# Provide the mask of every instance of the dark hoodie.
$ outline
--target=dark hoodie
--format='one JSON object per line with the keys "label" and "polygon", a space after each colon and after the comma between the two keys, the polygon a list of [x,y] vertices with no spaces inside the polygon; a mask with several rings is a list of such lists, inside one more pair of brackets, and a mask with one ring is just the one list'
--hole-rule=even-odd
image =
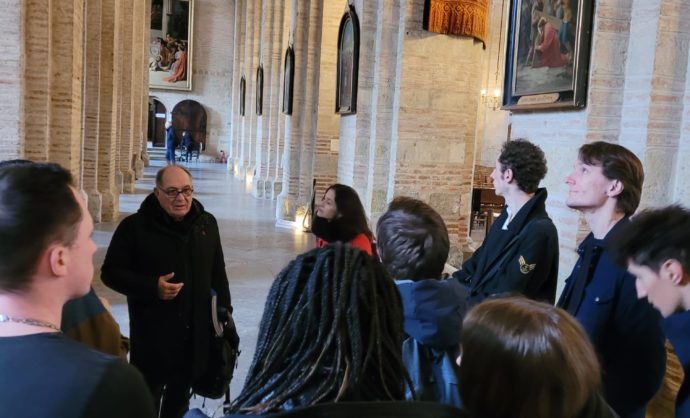
{"label": "dark hoodie", "polygon": [[[463,319],[466,310],[467,290],[456,280],[430,280],[417,281],[405,280],[395,280],[402,299],[404,315],[404,329],[407,337],[403,344],[403,359],[412,380],[417,400],[434,401],[456,406],[461,406],[457,385],[456,360],[459,354],[460,333]],[[408,393],[408,399],[412,397],[412,393]]]}

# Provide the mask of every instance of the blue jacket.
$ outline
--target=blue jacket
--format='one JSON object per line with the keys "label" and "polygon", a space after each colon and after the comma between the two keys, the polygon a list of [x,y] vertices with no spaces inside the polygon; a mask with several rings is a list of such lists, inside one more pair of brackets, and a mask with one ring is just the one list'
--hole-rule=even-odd
{"label": "blue jacket", "polygon": [[[456,280],[436,280],[430,279],[421,281],[400,280],[396,281],[403,303],[404,321],[404,329],[407,337],[403,344],[403,360],[411,377],[417,400],[439,402],[460,407],[460,399],[457,385],[456,360],[459,354],[459,345],[462,322],[466,309],[467,290]],[[411,400],[412,394],[408,392],[407,397]]]}
{"label": "blue jacket", "polygon": [[684,371],[684,380],[677,395],[676,402],[676,418],[690,418],[690,311],[686,311],[671,315],[663,320],[662,325],[667,337],[670,341]]}
{"label": "blue jacket", "polygon": [[[607,402],[622,417],[643,417],[646,405],[660,387],[665,371],[666,354],[664,345],[665,335],[661,328],[661,315],[644,299],[638,299],[635,286],[635,278],[619,265],[615,264],[609,253],[607,242],[629,220],[625,218],[617,223],[603,240],[598,240],[590,233],[579,247],[580,258],[569,277],[557,305],[567,310],[575,316],[588,334],[599,356],[602,365],[604,393]],[[581,280],[585,280],[584,287],[575,285]]]}

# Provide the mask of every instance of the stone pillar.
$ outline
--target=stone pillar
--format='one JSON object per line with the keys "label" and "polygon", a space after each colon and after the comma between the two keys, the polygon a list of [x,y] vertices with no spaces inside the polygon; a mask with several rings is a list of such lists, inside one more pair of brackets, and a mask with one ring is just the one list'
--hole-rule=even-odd
{"label": "stone pillar", "polygon": [[278,219],[294,220],[297,207],[307,205],[311,196],[311,184],[313,176],[313,163],[316,133],[319,69],[319,58],[321,38],[322,3],[317,0],[298,1],[293,0],[292,23],[295,54],[295,77],[293,103],[293,113],[286,122],[285,147],[283,153],[283,189],[278,198],[276,213]]}
{"label": "stone pillar", "polygon": [[259,40],[255,36],[257,23],[256,20],[256,14],[261,14],[260,5],[257,9],[256,0],[246,0],[245,19],[245,34],[244,45],[243,74],[245,78],[245,100],[244,105],[245,115],[241,119],[241,138],[239,154],[239,171],[237,174],[242,181],[246,181],[246,177],[249,170],[252,140],[252,134],[254,130],[251,123],[255,120],[255,112],[254,108],[255,88],[256,61],[254,53],[254,46]]}
{"label": "stone pillar", "polygon": [[[47,161],[49,153],[48,140],[50,130],[49,126],[50,84],[49,70],[51,61],[49,44],[50,40],[50,2],[46,0],[25,0],[24,5],[24,23],[22,27],[25,36],[21,41],[24,45],[24,62],[29,62],[33,64],[23,68],[23,74],[19,73],[20,80],[18,82],[21,88],[22,78],[24,83],[23,100],[21,114],[23,114],[22,126],[24,141],[24,157],[33,161]],[[21,2],[15,2],[16,7],[21,10]],[[11,42],[4,42],[5,45],[11,45]],[[17,48],[22,43],[16,43]],[[21,59],[17,65],[21,66]]]}
{"label": "stone pillar", "polygon": [[247,19],[252,19],[251,26],[251,31],[247,31],[250,41],[247,46],[245,63],[248,63],[246,78],[247,84],[247,93],[245,106],[245,133],[244,137],[245,149],[243,161],[244,167],[243,174],[243,178],[247,183],[249,187],[251,187],[256,167],[256,148],[257,136],[261,134],[257,130],[257,121],[256,104],[257,96],[256,92],[257,80],[257,69],[260,64],[261,30],[262,14],[262,0],[253,0],[248,3],[253,10],[248,10]]}
{"label": "stone pillar", "polygon": [[468,235],[477,115],[479,96],[477,92],[481,89],[483,45],[468,37],[456,37],[430,34],[422,30],[422,16],[423,0],[407,0],[404,21],[405,28],[399,66],[400,88],[396,142],[392,144],[391,152],[395,157],[395,178],[393,182],[394,194],[416,197],[426,201],[440,213],[447,225],[452,245],[462,247]]}
{"label": "stone pillar", "polygon": [[679,144],[683,111],[682,105],[687,71],[689,35],[690,31],[682,20],[685,9],[685,18],[690,17],[688,8],[673,0],[634,0],[630,25],[630,43],[634,42],[635,54],[630,54],[627,62],[624,101],[622,116],[620,143],[640,156],[645,167],[645,179],[641,207],[652,206],[673,202],[674,188],[668,186],[674,181]]}
{"label": "stone pillar", "polygon": [[[334,112],[335,100],[335,95],[338,35],[339,27],[345,8],[345,2],[336,1],[332,2],[324,2],[322,24],[321,51],[325,52],[320,55],[319,72],[318,121],[317,126],[314,169],[314,177],[316,181],[316,199],[320,199],[327,187],[337,182],[341,116]],[[353,118],[357,116],[349,116],[345,118]]]}
{"label": "stone pillar", "polygon": [[151,15],[144,10],[151,3],[147,1],[134,1],[132,10],[133,16],[132,44],[133,62],[131,73],[132,98],[132,146],[130,160],[132,164],[131,168],[134,172],[134,179],[139,178],[143,175],[142,145],[145,150],[146,115],[148,115],[148,86],[143,85],[144,75],[148,75],[148,60],[141,51],[148,51],[148,42],[145,42],[145,32],[148,39],[148,27],[149,19],[145,18]]}
{"label": "stone pillar", "polygon": [[102,202],[101,194],[98,190],[99,130],[99,106],[101,35],[101,0],[86,0],[86,21],[84,50],[85,56],[84,87],[84,109],[83,150],[83,178],[82,187],[87,196],[88,208],[94,222],[101,222]]}
{"label": "stone pillar", "polygon": [[118,32],[117,28],[119,24],[118,19],[121,15],[120,8],[121,0],[103,1],[101,7],[100,47],[101,51],[99,64],[100,69],[98,145],[99,149],[98,168],[98,189],[102,197],[102,221],[115,221],[119,214],[119,195],[116,183],[117,165],[116,158],[117,154],[118,98],[120,89],[119,74],[122,66],[114,64],[114,52],[117,44]]}
{"label": "stone pillar", "polygon": [[42,72],[49,68],[50,101],[48,106],[49,146],[49,160],[58,163],[71,172],[74,177],[77,187],[81,189],[81,135],[83,56],[84,0],[65,0],[58,2],[49,2],[50,24],[49,48],[50,62],[48,67],[43,67]]}
{"label": "stone pillar", "polygon": [[[14,0],[1,0],[0,5],[2,12],[0,16],[0,39],[4,39],[0,47],[0,54],[3,58],[0,62],[0,105],[0,125],[4,127],[0,132],[0,154],[2,159],[12,159],[21,157],[23,153],[23,136],[26,131],[23,106],[29,98],[25,94],[29,87],[29,81],[23,78],[28,69],[22,67],[23,58],[30,46],[27,36],[31,29],[35,32],[42,30],[38,28],[30,28],[26,23],[22,24],[22,20],[28,14],[30,9],[28,3],[25,9],[21,2]],[[32,13],[36,13],[36,6],[33,5]],[[16,98],[24,96],[24,100],[20,101]],[[24,36],[22,30],[26,31]]]}
{"label": "stone pillar", "polygon": [[134,192],[135,180],[135,174],[133,168],[133,120],[132,105],[133,101],[132,76],[133,61],[135,54],[133,49],[129,47],[133,42],[133,0],[122,0],[122,17],[121,22],[122,28],[121,37],[114,50],[118,60],[115,65],[122,65],[122,70],[119,75],[122,88],[119,93],[121,99],[120,114],[118,158],[119,169],[122,176],[122,192],[130,193]]}
{"label": "stone pillar", "polygon": [[264,77],[263,82],[262,115],[257,117],[256,156],[256,163],[255,174],[253,178],[252,191],[253,196],[260,198],[265,198],[265,184],[267,176],[267,157],[270,129],[270,107],[272,91],[271,90],[271,70],[273,63],[272,59],[274,45],[272,41],[274,31],[281,29],[276,27],[274,21],[275,12],[274,7],[275,0],[263,0],[262,5],[261,32],[260,36],[261,42],[259,58],[259,62],[263,65]]}
{"label": "stone pillar", "polygon": [[286,30],[285,21],[286,10],[285,2],[273,0],[273,23],[274,27],[270,41],[273,45],[270,58],[271,68],[269,77],[271,94],[269,105],[269,132],[267,150],[267,178],[265,184],[265,198],[275,200],[282,190],[282,171],[280,167],[280,145],[284,130],[284,117],[282,113],[284,62],[284,55],[288,44],[283,42]]}
{"label": "stone pillar", "polygon": [[235,176],[239,175],[240,160],[240,145],[242,141],[242,131],[241,127],[243,118],[240,114],[240,80],[245,71],[243,63],[246,37],[246,23],[244,18],[246,4],[246,0],[236,0],[235,7],[235,21],[234,34],[235,46],[233,54],[233,62],[234,72],[231,103],[232,119],[232,130],[230,144],[228,152],[228,167]]}

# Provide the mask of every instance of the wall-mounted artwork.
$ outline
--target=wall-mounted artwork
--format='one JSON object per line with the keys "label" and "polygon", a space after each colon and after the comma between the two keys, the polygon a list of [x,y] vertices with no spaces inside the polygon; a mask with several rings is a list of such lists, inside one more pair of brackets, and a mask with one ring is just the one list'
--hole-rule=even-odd
{"label": "wall-mounted artwork", "polygon": [[292,115],[293,99],[294,73],[294,49],[289,45],[285,53],[284,64],[284,68],[282,108],[282,113],[289,115]]}
{"label": "wall-mounted artwork", "polygon": [[151,4],[150,44],[149,49],[149,88],[156,89],[192,90],[192,60],[193,44],[192,40],[193,26],[193,12],[194,0],[149,0]]}
{"label": "wall-mounted artwork", "polygon": [[348,10],[344,15],[339,26],[338,44],[336,92],[336,101],[335,112],[343,115],[352,114],[356,113],[357,88],[358,78],[359,38],[359,23],[355,10],[353,6],[349,6]]}
{"label": "wall-mounted artwork", "polygon": [[256,115],[262,115],[263,101],[263,66],[259,65],[257,69],[256,76]]}
{"label": "wall-mounted artwork", "polygon": [[571,108],[583,108],[586,104],[587,87],[590,52],[592,17],[592,1],[583,0],[511,0],[509,17],[503,109],[527,110],[570,107]]}
{"label": "wall-mounted artwork", "polygon": [[242,76],[240,82],[240,89],[239,106],[239,110],[240,116],[245,116],[245,107],[246,87],[246,83],[245,78],[246,77]]}

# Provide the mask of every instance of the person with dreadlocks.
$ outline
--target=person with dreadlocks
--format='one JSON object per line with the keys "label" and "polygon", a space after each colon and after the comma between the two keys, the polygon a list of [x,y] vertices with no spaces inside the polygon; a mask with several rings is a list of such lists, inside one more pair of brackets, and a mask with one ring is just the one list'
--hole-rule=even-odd
{"label": "person with dreadlocks", "polygon": [[316,247],[323,247],[330,243],[337,242],[344,242],[360,249],[371,256],[373,252],[373,235],[368,225],[364,208],[356,191],[351,187],[341,184],[333,184],[326,191],[318,205],[311,227],[312,231],[316,237]]}

